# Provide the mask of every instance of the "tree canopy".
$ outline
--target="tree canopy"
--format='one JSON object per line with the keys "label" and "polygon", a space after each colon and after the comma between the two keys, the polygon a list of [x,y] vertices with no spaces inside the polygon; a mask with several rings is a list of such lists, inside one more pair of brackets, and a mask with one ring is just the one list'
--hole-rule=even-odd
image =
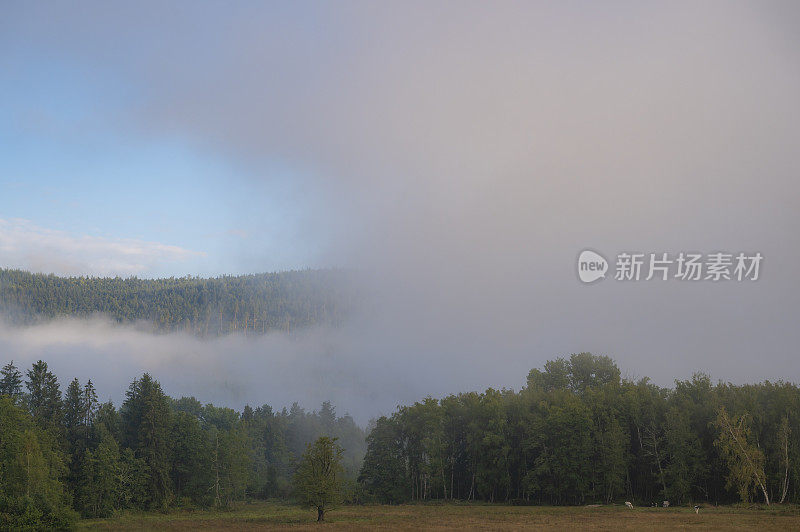
{"label": "tree canopy", "polygon": [[0,268],[0,311],[15,324],[30,324],[58,317],[87,317],[104,314],[119,323],[147,322],[157,332],[184,331],[203,336],[214,336],[238,331],[244,334],[261,334],[275,330],[288,331],[314,325],[335,325],[341,323],[353,305],[350,274],[337,270],[309,270],[207,278],[191,277],[155,279],[78,277],[62,277]]}
{"label": "tree canopy", "polygon": [[708,375],[696,374],[689,380],[677,380],[674,388],[659,388],[645,378],[636,382],[624,379],[611,358],[582,353],[547,362],[542,369],[531,369],[524,389],[461,393],[439,399],[427,398],[377,420],[367,438],[367,451],[359,478],[367,498],[386,503],[451,499],[544,504],[579,504],[630,501],[650,505],[668,499],[673,505],[704,501],[719,503],[756,500],[766,502],[776,499],[800,503],[800,442],[789,436],[800,430],[800,388],[784,382],[737,386],[725,383],[713,385]]}

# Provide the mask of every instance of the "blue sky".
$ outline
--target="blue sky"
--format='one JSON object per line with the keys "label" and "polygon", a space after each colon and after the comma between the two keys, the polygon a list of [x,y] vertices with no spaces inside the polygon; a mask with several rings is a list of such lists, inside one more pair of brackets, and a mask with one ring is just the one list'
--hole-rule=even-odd
{"label": "blue sky", "polygon": [[608,8],[591,2],[525,5],[505,1],[489,8],[481,2],[396,3],[208,2],[4,2],[0,21],[0,264],[70,274],[204,275],[354,264],[378,271],[405,265],[428,272],[483,260],[487,272],[539,264],[541,249],[571,257],[591,240],[621,249],[637,243],[644,246],[749,249],[776,245],[796,220],[794,158],[798,112],[797,10],[792,3],[759,6],[746,2],[711,2],[688,9],[621,1]]}
{"label": "blue sky", "polygon": [[[66,274],[163,276],[178,275],[212,275],[316,266],[314,252],[286,235],[292,235],[294,218],[287,194],[294,170],[265,156],[252,165],[207,145],[200,147],[187,132],[146,130],[136,115],[146,102],[147,81],[121,68],[106,68],[87,54],[64,52],[48,42],[43,32],[7,32],[0,51],[0,220],[6,221],[3,265]],[[97,267],[97,261],[71,260],[66,264],[57,257],[81,238],[95,239],[84,251],[90,255],[114,255],[113,244],[122,241],[136,241],[150,251],[117,257],[113,267]],[[174,246],[188,253],[162,253],[147,246],[158,244]],[[33,241],[45,233],[45,250],[36,250]]]}

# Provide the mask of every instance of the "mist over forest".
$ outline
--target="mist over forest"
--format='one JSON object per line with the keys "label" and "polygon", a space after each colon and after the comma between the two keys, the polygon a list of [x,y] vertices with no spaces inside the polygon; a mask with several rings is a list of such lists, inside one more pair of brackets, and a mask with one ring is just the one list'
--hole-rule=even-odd
{"label": "mist over forest", "polygon": [[[301,501],[314,449],[326,458],[337,502],[397,503],[452,500],[528,505],[651,504],[665,499],[681,505],[799,503],[800,257],[796,228],[800,227],[800,4],[791,0],[675,2],[366,1],[294,2],[96,1],[58,3],[3,0],[0,11],[0,527],[71,527],[77,516],[113,519],[143,511],[208,508],[227,511],[242,501]],[[679,274],[685,254],[705,258],[694,277]],[[737,278],[736,256],[749,257],[759,270]],[[634,277],[620,267],[634,257],[648,261]]]}
{"label": "mist over forest", "polygon": [[[468,1],[454,18],[449,5],[369,6],[357,2],[340,12],[334,6],[228,9],[219,4],[197,11],[188,5],[111,6],[89,2],[81,7],[14,5],[0,23],[0,58],[16,75],[1,103],[6,126],[0,200],[0,265],[4,270],[3,297],[11,324],[0,340],[27,364],[52,352],[51,362],[109,357],[135,371],[177,368],[158,375],[167,388],[191,374],[217,399],[237,405],[239,390],[260,389],[267,400],[289,405],[294,399],[269,390],[308,390],[316,403],[329,398],[362,421],[428,394],[523,386],[521,376],[556,354],[588,351],[613,356],[631,379],[647,376],[663,387],[700,371],[737,384],[800,375],[800,330],[794,324],[800,301],[796,284],[798,206],[796,140],[800,135],[797,10],[792,4],[708,3],[684,10],[665,5],[610,10],[598,5],[494,6]],[[587,287],[575,279],[575,256],[588,247],[612,260],[620,252],[761,252],[762,276],[754,283],[615,282],[611,278]],[[340,270],[357,272],[358,297],[352,301],[328,281]],[[216,384],[205,371],[229,367]],[[197,369],[178,362],[197,352]],[[137,333],[156,329],[158,341]],[[291,354],[297,371],[283,370]],[[291,274],[235,275],[290,270]]]}
{"label": "mist over forest", "polygon": [[154,279],[85,277],[60,277],[3,268],[0,272],[0,313],[8,323],[16,325],[31,325],[58,318],[81,318],[104,317],[121,324],[138,324],[154,332],[183,332],[204,337],[240,332],[245,336],[264,334],[277,330],[287,332],[314,326],[330,326],[342,323],[353,309],[357,295],[353,273],[333,270],[311,270],[208,278],[191,277]]}
{"label": "mist over forest", "polygon": [[[537,333],[556,316],[543,317],[523,334],[514,314],[485,316],[483,306],[491,297],[455,306],[449,299],[455,292],[424,293],[400,276],[393,278],[361,270],[308,270],[211,278],[191,277],[148,279],[113,277],[66,277],[8,269],[0,270],[0,353],[24,366],[46,358],[52,370],[62,378],[95,379],[100,398],[119,403],[131,374],[155,373],[169,395],[197,395],[217,405],[239,409],[250,403],[287,407],[296,402],[310,410],[329,400],[363,427],[370,419],[391,413],[397,405],[410,403],[422,397],[492,388],[520,389],[525,383],[519,376],[554,353],[579,352],[591,329],[571,329],[566,341],[553,342]],[[670,387],[676,379],[688,379],[698,371],[742,385],[762,378],[780,379],[785,373],[759,363],[753,357],[737,358],[742,348],[724,354],[731,364],[709,364],[689,346],[661,360],[629,353],[629,347],[614,354],[629,380],[649,376],[660,386]],[[609,333],[596,331],[592,345],[605,344]],[[636,344],[640,333],[629,329],[625,339]],[[644,353],[658,352],[664,347],[646,343]],[[500,354],[506,363],[498,366],[488,354]],[[602,312],[592,318],[604,322],[610,317]],[[441,290],[457,290],[443,282]],[[694,327],[687,325],[683,332],[688,335]],[[715,326],[706,320],[701,327]],[[724,345],[731,338],[718,339]]]}

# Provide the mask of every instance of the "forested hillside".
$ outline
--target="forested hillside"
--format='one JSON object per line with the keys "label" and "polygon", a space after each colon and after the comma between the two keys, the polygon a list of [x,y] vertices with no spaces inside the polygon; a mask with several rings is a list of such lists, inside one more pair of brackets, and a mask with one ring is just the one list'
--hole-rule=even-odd
{"label": "forested hillside", "polygon": [[191,277],[156,279],[79,277],[61,277],[3,268],[0,272],[0,312],[14,324],[29,324],[46,319],[69,316],[86,317],[98,314],[106,315],[119,322],[147,321],[159,332],[185,331],[200,335],[216,335],[239,331],[245,334],[260,334],[275,330],[289,331],[313,325],[337,325],[353,306],[348,273],[335,270],[310,270],[209,278]]}

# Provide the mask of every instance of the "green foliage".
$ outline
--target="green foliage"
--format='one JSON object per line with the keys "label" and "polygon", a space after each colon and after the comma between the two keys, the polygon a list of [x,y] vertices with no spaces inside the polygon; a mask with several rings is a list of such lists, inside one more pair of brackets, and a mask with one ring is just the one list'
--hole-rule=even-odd
{"label": "green foliage", "polygon": [[248,492],[251,496],[263,498],[288,497],[290,493],[291,477],[291,463],[293,456],[286,442],[288,421],[286,416],[276,415],[270,406],[266,405],[254,410],[246,406],[242,417],[244,425],[249,435],[253,446],[252,451],[252,465],[248,486]]}
{"label": "green foliage", "polygon": [[555,402],[542,404],[526,446],[529,451],[535,458],[525,480],[527,491],[554,504],[582,504],[590,486],[592,458],[592,421],[589,409],[576,397],[563,392],[556,396]]}
{"label": "green foliage", "polygon": [[202,430],[197,416],[182,411],[174,412],[172,420],[170,439],[172,443],[171,477],[176,493],[201,505],[206,499],[212,482],[209,461],[210,454],[206,437]]}
{"label": "green foliage", "polygon": [[46,363],[40,360],[35,363],[27,374],[28,379],[26,383],[28,404],[34,419],[40,427],[58,433],[61,424],[62,406],[61,394],[56,376],[49,371]]}
{"label": "green foliage", "polygon": [[718,438],[715,442],[728,466],[728,486],[736,489],[742,502],[750,502],[753,490],[760,488],[763,492],[766,504],[770,502],[765,486],[766,480],[764,470],[765,456],[758,446],[751,442],[751,431],[746,414],[741,415],[738,419],[732,420],[724,407],[721,406],[715,424],[719,432]]}
{"label": "green foliage", "polygon": [[0,396],[6,395],[10,397],[13,401],[18,402],[22,400],[22,395],[23,391],[22,386],[22,374],[17,368],[12,360],[0,370]]}
{"label": "green foliage", "polygon": [[152,508],[161,508],[169,503],[172,492],[170,473],[170,441],[169,437],[170,421],[169,403],[159,384],[146,372],[140,379],[134,380],[126,394],[126,399],[122,407],[123,443],[134,452],[136,457],[142,460],[146,469],[148,501],[148,506]]}
{"label": "green foliage", "polygon": [[[391,416],[378,419],[367,438],[368,446],[359,479],[366,498],[389,504],[414,500],[456,499],[552,504],[608,503],[629,500],[649,505],[666,499],[677,505],[702,500],[720,504],[752,496],[754,486],[764,496],[774,492],[786,501],[800,502],[800,444],[789,436],[800,430],[800,390],[795,384],[769,383],[736,387],[726,384],[713,385],[707,375],[697,374],[689,381],[677,381],[674,389],[659,388],[645,379],[635,382],[620,379],[620,371],[609,358],[584,353],[551,361],[529,373],[526,386],[521,392],[488,390],[483,393],[463,393],[401,407]],[[725,408],[739,413],[733,421],[717,414]]]}
{"label": "green foliage", "polygon": [[242,500],[245,496],[251,459],[252,445],[248,434],[240,419],[239,414],[231,409],[225,408],[218,408],[208,404],[202,411],[201,415],[206,436],[206,446],[208,450],[211,484],[211,489],[214,499],[214,505],[218,507],[224,506],[229,507],[237,500]]}
{"label": "green foliage", "polygon": [[318,512],[318,521],[324,521],[324,513],[342,502],[343,495],[343,475],[344,469],[341,463],[344,450],[336,443],[336,438],[321,436],[313,444],[309,444],[302,457],[294,478],[295,484],[295,492],[301,503],[316,508]]}
{"label": "green foliage", "polygon": [[144,459],[137,457],[132,449],[128,448],[124,448],[120,455],[119,467],[118,508],[125,508],[146,509],[151,503],[151,497],[147,490],[150,484],[150,473],[149,468]]}
{"label": "green foliage", "polygon": [[667,411],[665,428],[666,438],[665,445],[666,453],[669,459],[666,469],[666,476],[668,488],[666,495],[668,499],[677,503],[681,503],[690,499],[693,486],[700,485],[708,470],[701,442],[691,428],[689,412],[674,406]]}
{"label": "green foliage", "polygon": [[367,451],[362,469],[358,479],[363,485],[366,491],[376,500],[381,503],[388,504],[398,503],[407,500],[409,496],[405,477],[406,471],[403,459],[402,433],[398,424],[383,416],[376,421],[375,426],[367,437]]}
{"label": "green foliage", "polygon": [[68,504],[68,498],[60,481],[65,472],[63,459],[50,435],[34,423],[30,416],[6,395],[0,398],[0,529],[55,529],[68,528],[75,517]]}
{"label": "green foliage", "polygon": [[67,388],[63,403],[63,424],[71,441],[78,438],[78,433],[83,425],[84,421],[83,416],[84,410],[84,399],[80,383],[77,378],[72,380]]}
{"label": "green foliage", "polygon": [[80,472],[80,483],[77,491],[76,506],[80,508],[85,516],[94,517],[107,517],[112,514],[120,497],[121,485],[120,478],[122,469],[118,444],[108,432],[103,431],[96,449],[87,451]]}

